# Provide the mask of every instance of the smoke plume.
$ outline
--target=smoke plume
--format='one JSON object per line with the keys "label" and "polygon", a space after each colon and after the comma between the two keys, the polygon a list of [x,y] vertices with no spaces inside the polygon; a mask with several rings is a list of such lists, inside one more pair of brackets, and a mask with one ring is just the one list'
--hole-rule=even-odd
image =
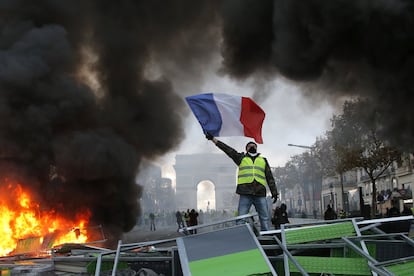
{"label": "smoke plume", "polygon": [[[163,67],[172,64],[197,76],[197,65],[210,58],[208,51],[214,45],[206,43],[215,33],[210,23],[215,21],[211,3],[195,1],[160,1],[39,1],[34,2],[14,0],[0,2],[0,117],[0,177],[15,179],[37,194],[45,208],[50,207],[67,216],[71,216],[87,207],[92,213],[91,224],[103,225],[110,243],[117,240],[123,233],[132,229],[140,212],[139,198],[143,188],[134,182],[142,158],[150,159],[161,155],[179,145],[184,136],[182,122],[184,102],[181,96],[175,92],[172,82],[163,74]],[[193,58],[196,63],[192,65],[187,62]],[[50,173],[55,176],[50,180]]]}
{"label": "smoke plume", "polygon": [[413,150],[414,126],[413,96],[414,48],[414,7],[412,1],[365,0],[359,1],[337,0],[333,1],[313,0],[306,1],[294,0],[257,1],[251,0],[239,1],[226,1],[222,10],[223,24],[223,71],[240,79],[257,74],[262,75],[282,75],[301,84],[311,98],[316,93],[332,99],[348,96],[368,98],[372,101],[373,107],[382,114],[384,125],[384,137],[406,150]]}

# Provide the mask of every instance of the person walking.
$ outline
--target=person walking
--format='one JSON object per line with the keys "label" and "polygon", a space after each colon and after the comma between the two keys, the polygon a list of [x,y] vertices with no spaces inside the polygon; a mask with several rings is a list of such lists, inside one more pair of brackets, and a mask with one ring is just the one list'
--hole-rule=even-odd
{"label": "person walking", "polygon": [[327,208],[324,214],[324,219],[327,220],[333,220],[337,219],[337,215],[335,211],[334,211],[330,205],[327,205]]}
{"label": "person walking", "polygon": [[283,224],[290,223],[289,219],[288,218],[287,208],[286,204],[282,203],[281,206],[276,208],[274,212],[274,215],[272,221],[274,225],[275,229],[280,229],[280,225]]}
{"label": "person walking", "polygon": [[269,230],[269,225],[270,217],[266,197],[266,185],[268,186],[271,192],[274,204],[276,202],[278,195],[274,178],[271,171],[270,166],[266,158],[262,157],[257,151],[257,144],[253,142],[248,142],[245,148],[246,152],[238,152],[234,149],[226,144],[218,140],[213,136],[207,132],[206,138],[211,141],[228,156],[231,158],[238,167],[238,176],[236,192],[239,196],[238,209],[238,214],[239,216],[248,214],[252,205],[254,206],[259,216],[260,225],[261,231],[265,231]]}
{"label": "person walking", "polygon": [[407,204],[404,204],[403,209],[403,211],[401,213],[402,216],[414,215],[413,214],[411,210]]}
{"label": "person walking", "polygon": [[186,227],[190,226],[189,225],[189,221],[190,217],[189,216],[190,211],[188,208],[187,210],[184,214],[184,219]]}
{"label": "person walking", "polygon": [[155,214],[151,212],[149,215],[150,221],[150,231],[156,231],[155,222]]}
{"label": "person walking", "polygon": [[[199,216],[198,212],[195,211],[195,209],[192,209],[189,214],[189,224],[190,228],[192,226],[197,226],[198,224],[198,216]],[[195,230],[190,230],[190,234],[197,234],[197,229],[193,229]]]}
{"label": "person walking", "polygon": [[177,232],[182,228],[184,228],[185,227],[182,214],[180,211],[177,211],[175,215],[176,215],[176,221],[178,228],[177,227]]}

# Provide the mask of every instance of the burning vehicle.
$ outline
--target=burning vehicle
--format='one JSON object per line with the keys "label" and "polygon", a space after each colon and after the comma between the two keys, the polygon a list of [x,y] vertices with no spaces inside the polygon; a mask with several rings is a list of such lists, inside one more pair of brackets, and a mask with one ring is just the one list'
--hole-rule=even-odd
{"label": "burning vehicle", "polygon": [[58,210],[48,207],[42,206],[36,199],[36,194],[32,191],[25,189],[23,185],[9,180],[5,180],[0,187],[0,192],[2,196],[0,198],[0,236],[2,237],[0,243],[0,256],[4,256],[30,253],[38,255],[45,254],[47,255],[53,247],[67,243],[86,243],[96,238],[96,231],[88,232],[89,224],[89,220],[91,216],[90,210],[86,209],[77,211],[74,217],[64,217],[63,213],[59,213]]}

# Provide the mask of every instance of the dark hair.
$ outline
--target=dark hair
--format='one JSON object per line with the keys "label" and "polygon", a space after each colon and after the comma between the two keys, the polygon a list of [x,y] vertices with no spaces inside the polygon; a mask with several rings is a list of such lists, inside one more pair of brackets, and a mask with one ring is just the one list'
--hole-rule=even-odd
{"label": "dark hair", "polygon": [[256,146],[257,149],[257,144],[255,142],[251,141],[247,143],[245,147],[246,147],[247,149],[248,145],[252,144]]}

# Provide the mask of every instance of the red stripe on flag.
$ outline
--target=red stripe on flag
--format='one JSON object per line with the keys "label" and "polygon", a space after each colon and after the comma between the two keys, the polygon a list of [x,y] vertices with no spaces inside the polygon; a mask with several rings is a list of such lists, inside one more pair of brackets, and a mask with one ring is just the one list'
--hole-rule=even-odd
{"label": "red stripe on flag", "polygon": [[262,134],[262,126],[265,116],[265,112],[251,99],[246,97],[242,97],[242,105],[240,119],[241,122],[244,127],[244,135],[248,137],[254,138],[257,143],[261,144],[263,143]]}

